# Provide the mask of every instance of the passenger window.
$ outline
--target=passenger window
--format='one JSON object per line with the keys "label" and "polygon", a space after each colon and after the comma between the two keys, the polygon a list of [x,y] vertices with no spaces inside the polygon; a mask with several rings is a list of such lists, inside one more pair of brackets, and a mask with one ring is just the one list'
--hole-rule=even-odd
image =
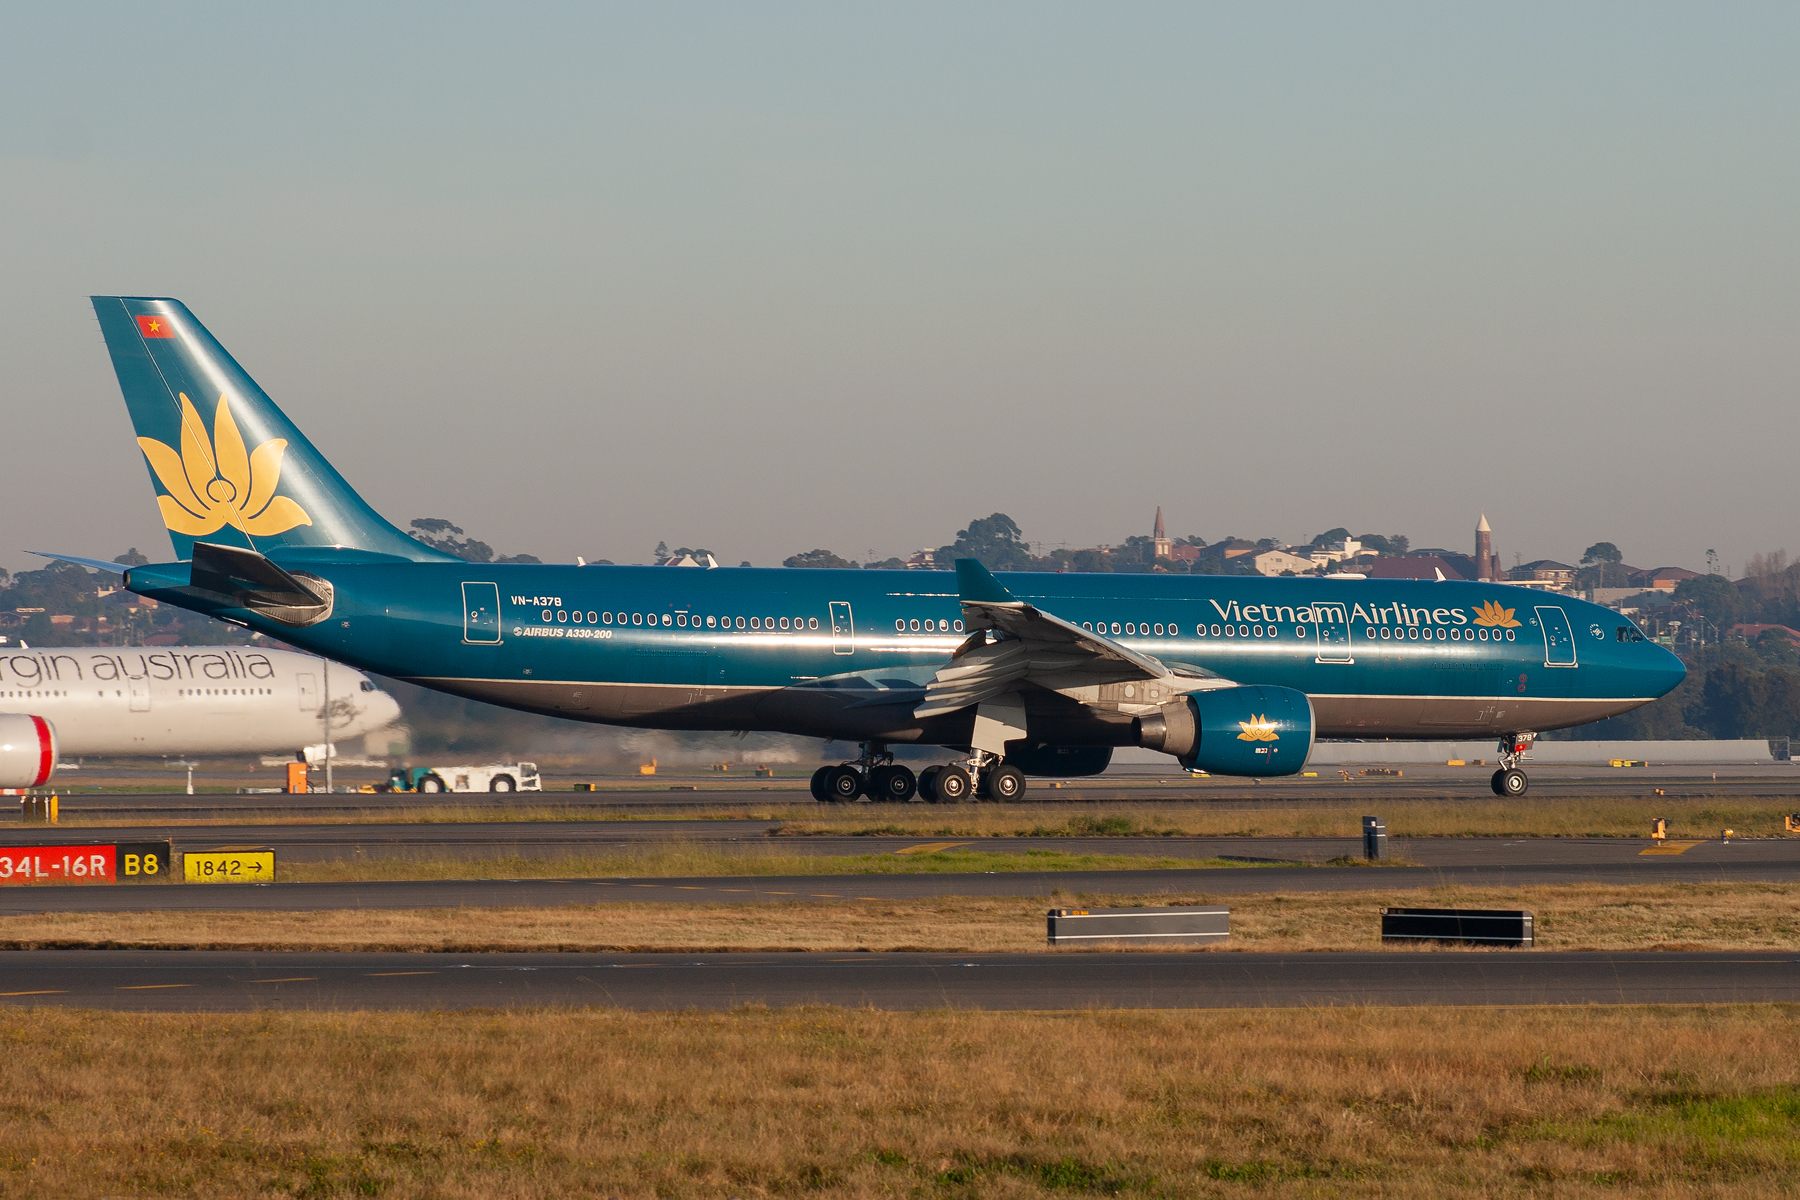
{"label": "passenger window", "polygon": [[1160,636],[1164,634],[1164,625],[1161,623],[1156,623],[1153,628],[1154,635]]}
{"label": "passenger window", "polygon": [[808,618],[808,630],[817,630],[819,626],[818,618]]}
{"label": "passenger window", "polygon": [[750,617],[750,628],[754,630],[756,629],[760,629],[760,619],[756,617]]}
{"label": "passenger window", "polygon": [[587,622],[591,624],[596,622],[596,614],[592,611],[587,612]]}
{"label": "passenger window", "polygon": [[716,627],[716,617],[709,615],[706,618],[706,627],[710,629]]}
{"label": "passenger window", "polygon": [[672,625],[672,616],[666,613],[662,615],[661,622],[663,626],[668,627]]}
{"label": "passenger window", "polygon": [[737,629],[744,629],[746,626],[745,618],[741,617],[736,617],[735,624]]}
{"label": "passenger window", "polygon": [[632,625],[637,626],[642,625],[643,621],[642,613],[634,613],[632,616]]}
{"label": "passenger window", "polygon": [[1122,633],[1122,628],[1119,622],[1112,622],[1110,628],[1111,633],[1116,634]]}
{"label": "passenger window", "polygon": [[904,632],[905,628],[905,621],[902,619],[896,619],[895,624],[896,632]]}
{"label": "passenger window", "polygon": [[1202,624],[1196,626],[1196,635],[1202,637],[1206,636],[1206,626]]}
{"label": "passenger window", "polygon": [[790,627],[790,619],[785,617],[780,619],[779,625],[782,630],[788,630]]}
{"label": "passenger window", "polygon": [[613,622],[613,614],[610,612],[604,612],[602,615],[602,620],[604,624],[611,625]]}
{"label": "passenger window", "polygon": [[914,631],[918,631],[920,627],[920,623],[916,618],[910,622],[910,628]]}
{"label": "passenger window", "polygon": [[955,632],[964,632],[964,622],[959,619],[954,621],[953,627]]}

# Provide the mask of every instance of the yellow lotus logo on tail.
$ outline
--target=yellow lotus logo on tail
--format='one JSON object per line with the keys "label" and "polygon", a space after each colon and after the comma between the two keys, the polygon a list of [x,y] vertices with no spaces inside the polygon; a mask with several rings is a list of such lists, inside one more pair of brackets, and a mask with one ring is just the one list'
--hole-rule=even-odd
{"label": "yellow lotus logo on tail", "polygon": [[1242,731],[1238,736],[1238,740],[1253,742],[1279,740],[1276,723],[1269,721],[1266,717],[1253,714],[1249,721],[1239,722]]}
{"label": "yellow lotus logo on tail", "polygon": [[226,395],[220,397],[210,440],[192,402],[182,393],[181,453],[153,439],[140,437],[137,441],[167,494],[157,498],[166,526],[173,532],[196,537],[212,534],[228,524],[251,536],[272,536],[313,521],[295,501],[274,495],[279,480],[286,439],[271,439],[249,452],[230,412]]}
{"label": "yellow lotus logo on tail", "polygon": [[1511,629],[1521,627],[1521,622],[1515,619],[1515,609],[1504,608],[1495,601],[1487,601],[1476,607],[1475,611],[1476,615],[1473,623],[1477,626],[1496,627]]}

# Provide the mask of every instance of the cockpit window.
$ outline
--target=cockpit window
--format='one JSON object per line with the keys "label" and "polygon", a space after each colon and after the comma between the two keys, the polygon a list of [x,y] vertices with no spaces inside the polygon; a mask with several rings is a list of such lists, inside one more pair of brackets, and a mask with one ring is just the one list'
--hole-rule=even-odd
{"label": "cockpit window", "polygon": [[365,679],[360,684],[360,690],[364,692],[372,692],[377,690],[375,684],[371,681]]}
{"label": "cockpit window", "polygon": [[1615,634],[1616,640],[1621,643],[1634,643],[1646,641],[1644,637],[1634,624],[1629,623],[1617,627]]}

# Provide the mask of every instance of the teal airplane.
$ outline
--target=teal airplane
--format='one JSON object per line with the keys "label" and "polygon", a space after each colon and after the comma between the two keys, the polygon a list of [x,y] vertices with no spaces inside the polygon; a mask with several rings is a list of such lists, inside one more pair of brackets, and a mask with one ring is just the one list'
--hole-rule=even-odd
{"label": "teal airplane", "polygon": [[[1147,747],[1214,774],[1275,777],[1300,772],[1316,738],[1497,738],[1496,792],[1518,797],[1528,784],[1517,763],[1538,733],[1622,714],[1667,693],[1684,678],[1684,665],[1613,610],[1516,586],[1450,581],[1030,573],[994,575],[970,559],[945,572],[471,564],[429,548],[383,519],[355,492],[183,304],[170,298],[96,297],[93,302],[178,561],[128,569],[125,586],[138,594],[240,624],[359,668],[502,706],[584,721],[672,730],[773,731],[860,744],[860,757],[814,776],[820,800],[1016,798],[1030,775],[1080,776],[1104,771],[1115,747]],[[951,747],[957,758],[916,778],[891,752],[902,746]]]}

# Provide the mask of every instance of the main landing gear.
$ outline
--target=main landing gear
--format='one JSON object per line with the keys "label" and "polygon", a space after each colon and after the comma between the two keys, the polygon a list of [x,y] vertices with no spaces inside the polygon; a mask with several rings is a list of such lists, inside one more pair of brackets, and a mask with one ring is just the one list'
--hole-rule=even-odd
{"label": "main landing gear", "polygon": [[1525,753],[1529,751],[1537,735],[1533,733],[1508,734],[1501,738],[1498,744],[1500,769],[1495,772],[1491,779],[1491,788],[1496,795],[1506,798],[1518,798],[1526,794],[1530,785],[1526,774],[1517,765]]}
{"label": "main landing gear", "polygon": [[866,742],[861,745],[859,759],[834,766],[821,766],[811,777],[811,790],[814,798],[823,803],[853,803],[864,797],[873,802],[907,802],[918,793],[918,779],[910,769],[893,761],[893,756],[880,743]]}
{"label": "main landing gear", "polygon": [[1011,801],[1022,797],[1026,787],[1026,776],[1017,768],[1006,764],[991,753],[976,750],[971,760],[927,768],[920,778],[920,794],[926,801],[953,803],[974,797],[999,801]]}

